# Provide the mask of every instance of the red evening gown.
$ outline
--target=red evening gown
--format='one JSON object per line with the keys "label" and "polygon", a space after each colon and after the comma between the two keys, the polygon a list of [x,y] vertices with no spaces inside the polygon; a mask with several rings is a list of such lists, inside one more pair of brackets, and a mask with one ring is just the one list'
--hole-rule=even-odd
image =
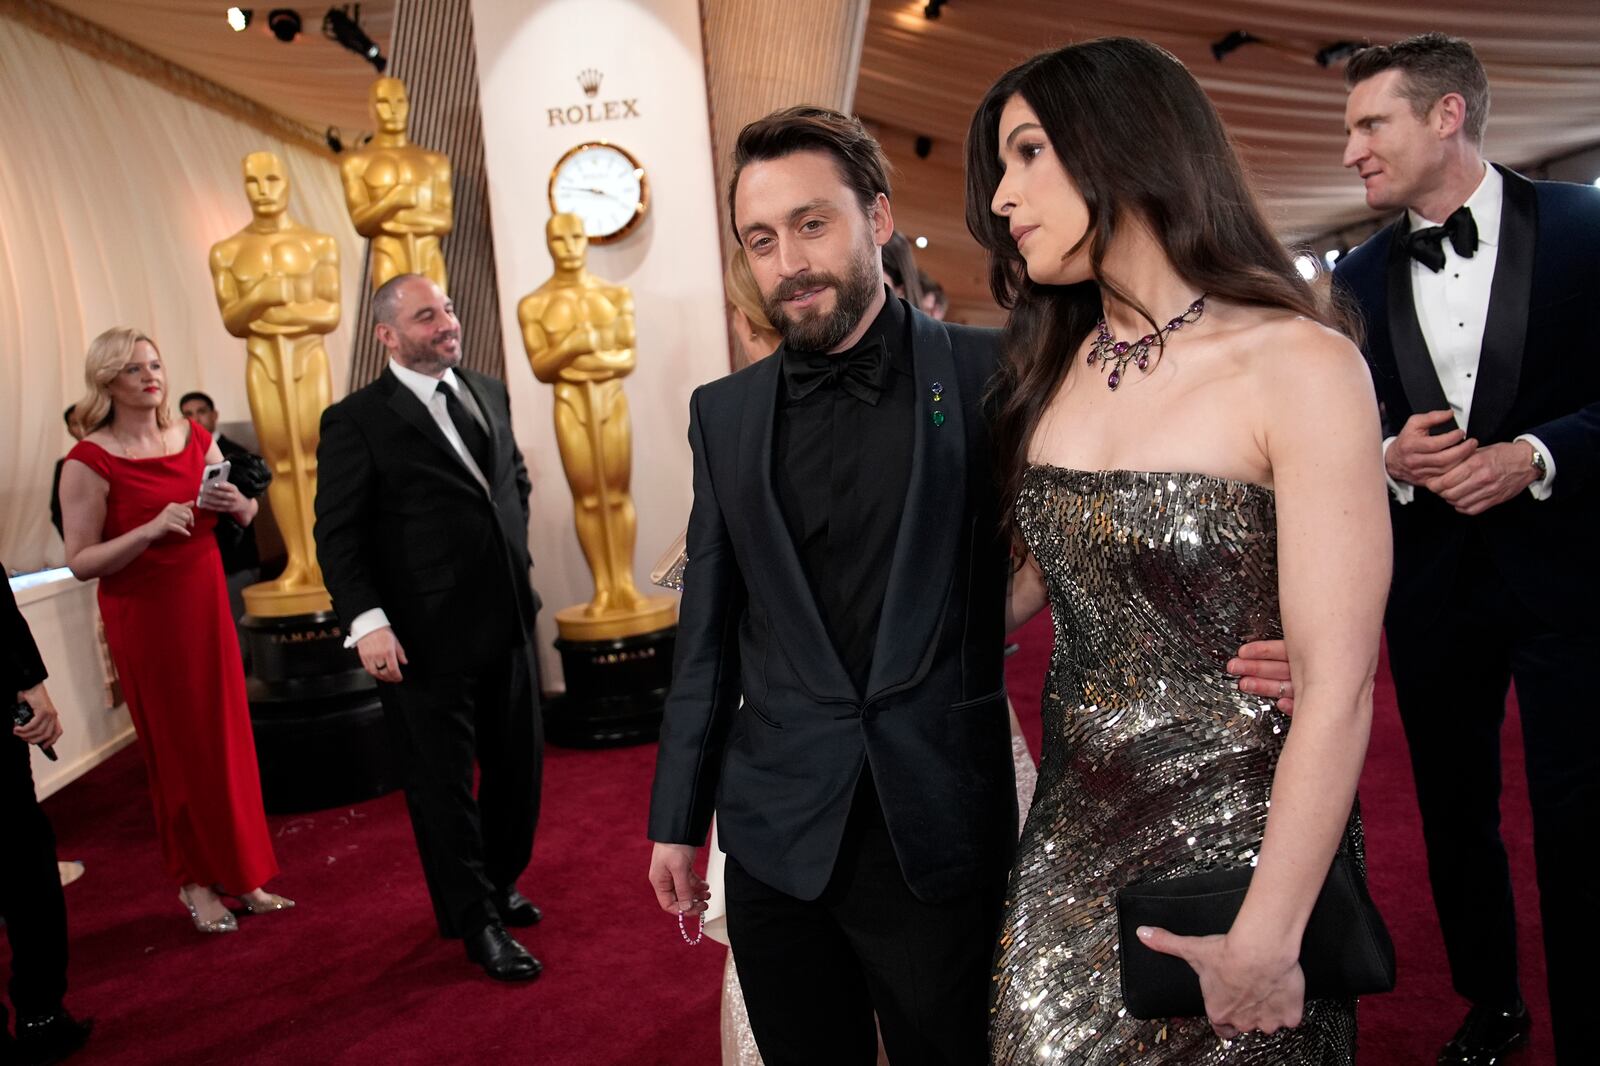
{"label": "red evening gown", "polygon": [[[262,886],[278,869],[265,820],[241,657],[214,531],[216,513],[197,509],[190,537],[167,533],[119,572],[100,578],[98,600],[110,648],[147,765],[156,822],[167,875],[177,884],[219,885],[233,893]],[[67,458],[81,462],[110,484],[102,538],[110,540],[153,519],[168,503],[195,502],[212,436],[191,421],[188,444],[176,455],[139,460],[114,455],[89,441],[78,442]]]}

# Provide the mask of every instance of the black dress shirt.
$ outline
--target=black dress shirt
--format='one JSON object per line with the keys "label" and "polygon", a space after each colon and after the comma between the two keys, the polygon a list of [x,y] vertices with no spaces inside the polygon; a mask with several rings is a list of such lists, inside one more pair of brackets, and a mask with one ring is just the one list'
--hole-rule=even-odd
{"label": "black dress shirt", "polygon": [[[879,343],[886,349],[888,366],[875,404],[861,399],[862,387],[837,380],[816,381],[815,366],[821,355],[780,349],[785,381],[778,391],[774,444],[774,482],[779,505],[826,627],[846,669],[860,692],[867,683],[910,474],[916,402],[911,346],[911,316],[905,305],[891,293],[883,309],[855,348],[827,359],[846,360]],[[808,385],[796,388],[796,379],[806,379],[810,369]]]}

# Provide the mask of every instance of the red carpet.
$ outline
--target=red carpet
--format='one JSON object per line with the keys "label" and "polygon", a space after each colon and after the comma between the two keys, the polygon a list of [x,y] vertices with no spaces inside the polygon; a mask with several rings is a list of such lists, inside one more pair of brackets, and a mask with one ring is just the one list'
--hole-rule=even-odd
{"label": "red carpet", "polygon": [[[346,810],[271,820],[283,875],[272,887],[300,901],[295,912],[243,919],[239,934],[201,938],[162,879],[138,752],[128,749],[46,803],[60,839],[60,856],[85,860],[89,873],[67,890],[73,950],[69,1006],[99,1019],[93,1042],[75,1061],[90,1063],[362,1064],[515,1062],[557,1066],[714,1066],[718,1061],[717,1017],[724,949],[709,940],[692,949],[680,941],[675,923],[657,910],[644,880],[649,850],[643,834],[654,748],[643,747],[601,752],[549,749],[540,835],[524,891],[545,910],[545,923],[517,934],[547,965],[543,977],[529,986],[496,985],[466,962],[458,945],[436,939],[402,799],[396,794]],[[1421,861],[1421,840],[1403,741],[1385,677],[1362,791],[1374,892],[1396,938],[1401,967],[1398,991],[1362,1004],[1362,1064],[1430,1063],[1464,1010],[1452,995]],[[1505,820],[1521,913],[1524,987],[1538,1022],[1533,1050],[1516,1061],[1526,1066],[1551,1062],[1520,743],[1513,721],[1508,727]],[[1009,668],[1013,697],[1034,751],[1038,746],[1038,695],[1049,644],[1048,623],[1030,625]]]}

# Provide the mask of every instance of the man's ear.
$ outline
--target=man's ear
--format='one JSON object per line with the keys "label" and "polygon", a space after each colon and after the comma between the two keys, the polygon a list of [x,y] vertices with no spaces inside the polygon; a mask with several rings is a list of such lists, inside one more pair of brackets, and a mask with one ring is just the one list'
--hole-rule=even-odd
{"label": "man's ear", "polygon": [[895,230],[890,202],[884,194],[878,193],[875,198],[869,218],[872,225],[874,242],[881,247],[891,238]]}
{"label": "man's ear", "polygon": [[1441,138],[1449,137],[1463,128],[1466,118],[1466,102],[1460,93],[1446,93],[1434,106],[1435,129]]}
{"label": "man's ear", "polygon": [[385,349],[392,350],[395,346],[395,337],[392,327],[385,323],[375,323],[374,330],[374,336]]}

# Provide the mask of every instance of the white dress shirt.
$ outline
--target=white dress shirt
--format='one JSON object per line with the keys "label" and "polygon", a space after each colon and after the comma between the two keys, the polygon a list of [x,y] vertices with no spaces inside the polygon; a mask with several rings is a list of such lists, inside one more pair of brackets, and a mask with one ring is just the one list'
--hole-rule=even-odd
{"label": "white dress shirt", "polygon": [[[486,491],[490,491],[486,477],[470,454],[448,412],[445,398],[439,391],[446,386],[453,391],[471,417],[487,430],[487,422],[470,389],[464,388],[452,369],[446,368],[442,376],[437,378],[410,369],[391,359],[387,367],[401,384],[417,396],[468,471]],[[344,646],[352,647],[367,634],[391,625],[382,607],[365,610],[352,621]]]}
{"label": "white dress shirt", "polygon": [[[1484,178],[1464,204],[1471,212],[1478,230],[1479,245],[1473,257],[1461,257],[1447,238],[1442,245],[1446,261],[1437,273],[1414,259],[1409,264],[1412,293],[1419,326],[1450,409],[1460,427],[1468,426],[1478,373],[1500,235],[1504,179],[1494,167],[1486,165]],[[1529,486],[1530,493],[1539,501],[1550,497],[1556,472],[1554,460],[1548,448],[1534,436],[1525,433],[1515,439],[1528,441],[1546,460],[1547,475]],[[1414,498],[1415,486],[1389,479],[1389,486],[1398,502],[1408,504]],[[1407,215],[1411,231],[1444,224],[1426,219],[1412,209]],[[1384,440],[1385,454],[1396,438]]]}

